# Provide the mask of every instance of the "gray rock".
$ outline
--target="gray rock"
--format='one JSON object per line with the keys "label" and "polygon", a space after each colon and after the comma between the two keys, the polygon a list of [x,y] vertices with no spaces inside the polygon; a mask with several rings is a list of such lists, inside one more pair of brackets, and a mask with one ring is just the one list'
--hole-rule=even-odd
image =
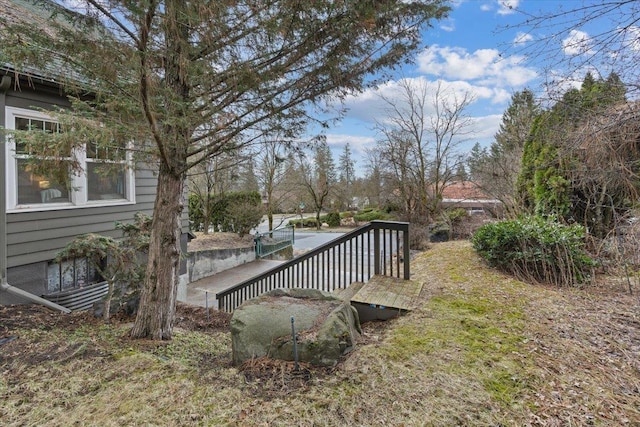
{"label": "gray rock", "polygon": [[321,366],[331,366],[336,364],[341,357],[353,348],[361,332],[357,311],[348,303],[326,292],[310,289],[276,289],[246,302],[234,311],[231,321],[232,349],[233,364],[239,364],[250,359],[264,356],[281,360],[294,360],[291,327],[291,319],[293,316],[297,339],[298,361]]}

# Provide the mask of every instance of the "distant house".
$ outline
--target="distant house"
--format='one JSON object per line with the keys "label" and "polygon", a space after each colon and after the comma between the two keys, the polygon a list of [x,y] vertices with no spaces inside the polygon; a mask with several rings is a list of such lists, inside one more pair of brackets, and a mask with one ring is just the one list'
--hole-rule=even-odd
{"label": "distant house", "polygon": [[502,209],[502,203],[498,200],[487,195],[478,185],[471,181],[457,181],[449,184],[443,191],[443,196],[442,205],[446,208],[461,208],[465,209],[471,214],[489,214],[493,216],[499,216]]}
{"label": "distant house", "polygon": [[[0,191],[0,213],[2,217],[0,235],[0,305],[33,302],[32,296],[56,300],[56,295],[81,294],[101,286],[102,279],[88,265],[85,259],[70,259],[59,263],[54,260],[56,253],[75,237],[89,232],[118,237],[122,234],[115,230],[115,221],[131,222],[136,212],[152,214],[157,181],[152,170],[144,164],[135,164],[125,150],[107,156],[92,149],[91,141],[86,141],[84,155],[80,156],[84,173],[80,175],[36,172],[29,164],[30,154],[10,137],[11,130],[59,132],[59,125],[45,112],[55,107],[69,108],[70,104],[61,87],[50,73],[29,70],[28,74],[15,69],[9,65],[0,63],[0,165],[3,181]],[[42,11],[30,3],[17,0],[0,0],[0,16],[20,16],[23,20],[34,15],[34,24],[42,19]],[[186,253],[188,218],[185,211],[182,246]],[[109,162],[108,173],[98,167],[105,162]],[[93,300],[100,298],[102,289],[92,293]],[[182,273],[186,285],[186,268],[183,263]]]}

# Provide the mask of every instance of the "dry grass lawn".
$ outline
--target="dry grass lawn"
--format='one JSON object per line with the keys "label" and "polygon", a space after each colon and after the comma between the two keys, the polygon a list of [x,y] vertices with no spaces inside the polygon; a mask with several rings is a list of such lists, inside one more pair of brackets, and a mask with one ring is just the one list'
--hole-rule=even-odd
{"label": "dry grass lawn", "polygon": [[231,366],[228,316],[216,312],[207,319],[203,310],[180,305],[174,341],[163,343],[128,340],[129,319],[116,319],[108,326],[84,314],[62,315],[39,308],[0,307],[0,338],[18,337],[0,346],[0,423],[4,426],[33,425],[59,426],[78,425],[120,426],[124,425],[295,426],[640,426],[640,313],[637,296],[629,294],[624,286],[602,279],[599,285],[584,289],[562,289],[525,284],[484,267],[467,242],[437,244],[412,260],[412,279],[425,282],[421,308],[395,321],[365,324],[362,343],[332,370],[307,367],[295,373],[291,363],[257,360],[240,367]]}

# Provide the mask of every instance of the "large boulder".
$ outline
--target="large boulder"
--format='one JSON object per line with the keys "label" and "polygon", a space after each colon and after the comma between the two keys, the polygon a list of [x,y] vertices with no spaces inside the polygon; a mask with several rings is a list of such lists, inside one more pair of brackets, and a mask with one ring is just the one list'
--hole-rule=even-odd
{"label": "large boulder", "polygon": [[334,366],[342,356],[353,348],[361,332],[357,311],[349,303],[326,292],[312,289],[276,289],[246,302],[234,311],[231,321],[232,349],[233,364],[239,364],[252,358],[265,357],[282,360],[294,360],[291,320],[293,317],[297,338],[298,361],[321,366]]}

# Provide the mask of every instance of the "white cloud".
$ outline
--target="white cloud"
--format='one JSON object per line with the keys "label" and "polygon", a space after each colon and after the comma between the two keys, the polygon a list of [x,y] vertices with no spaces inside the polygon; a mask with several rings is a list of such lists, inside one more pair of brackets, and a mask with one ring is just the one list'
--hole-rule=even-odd
{"label": "white cloud", "polygon": [[440,29],[441,29],[446,32],[451,32],[455,31],[456,28],[454,22],[450,20],[444,22],[440,25]]}
{"label": "white cloud", "polygon": [[565,54],[573,56],[578,55],[587,54],[591,51],[591,47],[592,43],[590,36],[585,32],[577,30],[571,30],[567,38],[562,41],[562,47]]}
{"label": "white cloud", "polygon": [[535,79],[537,75],[536,70],[522,66],[523,58],[518,56],[502,57],[497,49],[479,49],[474,52],[470,53],[464,48],[452,47],[441,47],[436,45],[418,54],[417,61],[420,72],[448,79],[473,80],[487,84],[506,87],[520,87]]}
{"label": "white cloud", "polygon": [[342,148],[348,143],[353,151],[360,153],[364,153],[365,148],[372,147],[375,143],[375,138],[371,136],[356,135],[344,134],[332,134],[330,133],[326,135],[327,144],[332,147],[338,147]]}
{"label": "white cloud", "polygon": [[[463,99],[466,95],[473,99],[467,109],[467,115],[480,115],[487,114],[487,107],[485,101],[489,101],[489,105],[498,105],[501,110],[501,106],[509,102],[512,92],[504,88],[479,85],[475,85],[467,81],[460,80],[446,81],[442,80],[434,81],[429,81],[425,76],[405,79],[412,86],[420,87],[422,85],[426,85],[428,91],[425,109],[426,114],[433,113],[434,106],[432,100],[440,84],[440,95],[454,96],[458,99]],[[347,117],[366,123],[369,130],[373,128],[376,122],[381,122],[387,113],[388,105],[382,98],[401,104],[403,90],[400,81],[391,81],[382,85],[377,89],[370,89],[360,94],[348,97],[345,101],[345,106],[348,110]]]}
{"label": "white cloud", "polygon": [[474,118],[474,130],[475,128],[474,138],[483,140],[492,139],[498,131],[502,120],[502,114],[494,114],[492,115],[482,116]]}
{"label": "white cloud", "polygon": [[626,28],[617,30],[622,33],[622,40],[623,44],[635,52],[640,52],[640,27],[633,25]]}
{"label": "white cloud", "polygon": [[517,46],[518,45],[526,44],[526,43],[531,41],[533,40],[533,36],[527,33],[522,32],[518,32],[520,33],[517,33],[513,41],[513,44]]}
{"label": "white cloud", "polygon": [[499,4],[498,14],[503,15],[514,14],[519,5],[520,1],[521,0],[497,0],[498,6]]}

